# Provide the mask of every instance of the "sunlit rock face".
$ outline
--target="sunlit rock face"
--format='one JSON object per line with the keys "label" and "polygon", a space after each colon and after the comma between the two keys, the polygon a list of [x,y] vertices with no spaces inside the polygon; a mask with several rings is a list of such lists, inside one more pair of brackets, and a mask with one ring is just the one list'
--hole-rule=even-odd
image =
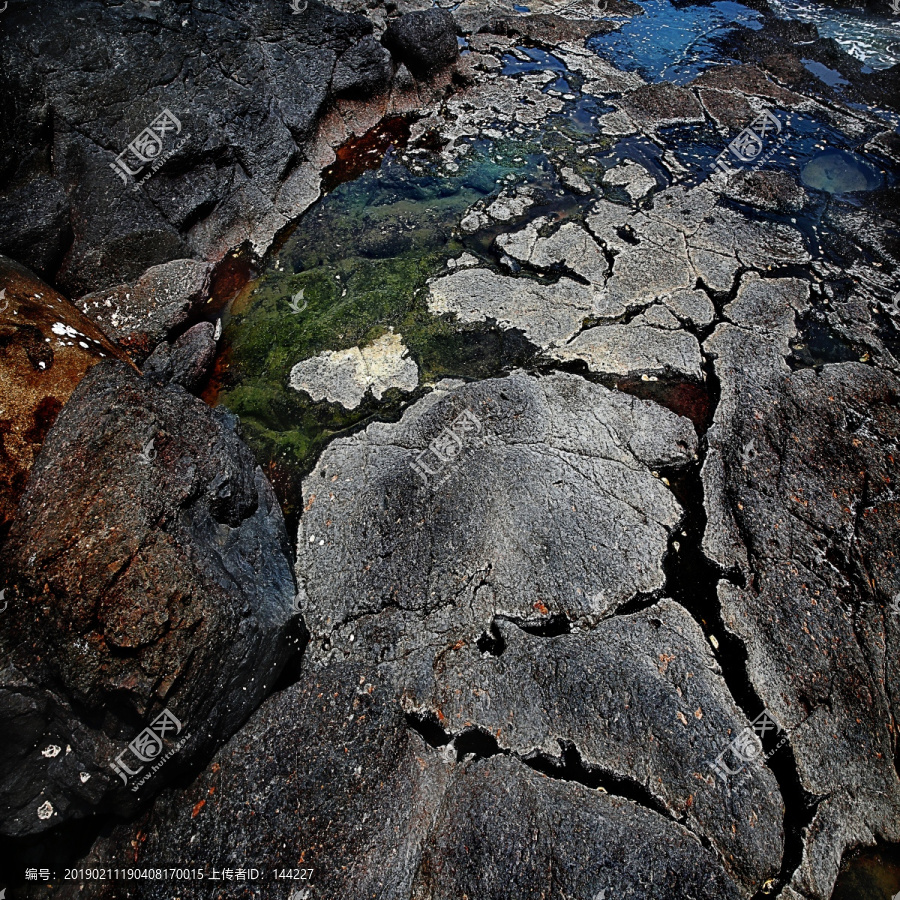
{"label": "sunlit rock face", "polygon": [[293,389],[306,392],[314,400],[326,400],[339,403],[347,409],[353,409],[361,403],[368,390],[377,401],[381,399],[385,392],[392,389],[408,392],[414,391],[418,384],[418,369],[414,361],[409,358],[401,336],[391,332],[362,348],[354,348],[344,351],[328,351],[312,359],[299,363],[291,370],[290,385]]}

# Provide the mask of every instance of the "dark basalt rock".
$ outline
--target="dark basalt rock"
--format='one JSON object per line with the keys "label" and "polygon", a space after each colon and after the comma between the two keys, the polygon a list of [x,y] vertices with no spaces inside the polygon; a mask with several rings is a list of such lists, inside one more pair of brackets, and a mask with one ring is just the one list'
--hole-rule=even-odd
{"label": "dark basalt rock", "polygon": [[170,337],[201,311],[209,297],[212,266],[189,259],[177,259],[148,269],[136,282],[123,284],[77,298],[74,303],[88,316],[97,323],[140,363],[158,344]]}
{"label": "dark basalt rock", "polygon": [[[218,0],[202,4],[112,4],[77,0],[34,7],[15,3],[4,14],[0,53],[4,61],[4,125],[0,146],[0,211],[14,209],[15,215],[0,215],[0,251],[30,263],[72,296],[136,280],[148,267],[181,257],[209,258],[232,249],[227,237],[233,227],[281,210],[279,191],[300,161],[328,101],[339,92],[381,90],[389,80],[388,60],[374,45],[372,23],[363,15],[342,13],[313,0],[297,15],[288,3],[240,3]],[[118,176],[110,164],[166,108],[178,119],[182,129],[165,133],[158,159],[163,166],[135,191],[135,180]],[[424,40],[446,36],[426,30],[413,32]],[[218,209],[237,192],[234,208]],[[439,42],[425,50],[432,59]],[[137,178],[152,171],[149,163]]]}
{"label": "dark basalt rock", "polygon": [[[151,813],[99,840],[89,857],[91,865],[137,864],[209,865],[224,849],[267,866],[285,863],[284,835],[292,835],[290,863],[315,868],[314,896],[351,898],[605,896],[732,898],[751,895],[778,872],[783,840],[781,795],[772,773],[757,759],[731,784],[716,777],[708,764],[747,722],[728,689],[698,622],[681,605],[663,598],[632,613],[610,614],[624,601],[644,592],[659,593],[666,530],[677,528],[679,508],[652,467],[689,465],[698,444],[689,422],[666,410],[566,374],[538,378],[517,374],[472,384],[442,383],[394,424],[380,423],[331,444],[304,485],[298,569],[311,638],[300,682],[268,701],[188,790],[161,798]],[[481,420],[481,431],[468,430],[444,482],[420,483],[410,464],[464,409]],[[205,884],[193,896],[213,896]]]}
{"label": "dark basalt rock", "polygon": [[438,8],[408,13],[390,23],[381,40],[398,62],[403,63],[415,76],[427,76],[452,63],[459,56],[455,22],[451,12]]}
{"label": "dark basalt rock", "polygon": [[390,53],[372,36],[367,36],[361,40],[338,60],[331,84],[331,91],[336,95],[346,95],[358,98],[365,98],[387,89],[392,79],[393,69]]}
{"label": "dark basalt rock", "polygon": [[686,122],[703,122],[703,108],[689,89],[665,82],[640,87],[628,93],[622,101],[622,105],[635,121],[650,127]]}
{"label": "dark basalt rock", "polygon": [[[187,791],[162,800],[149,814],[99,840],[84,865],[162,865],[164,860],[187,866],[209,865],[216,854],[226,851],[268,870],[288,863],[314,870],[309,896],[351,900],[424,898],[601,897],[638,896],[659,900],[688,896],[703,900],[737,900],[744,895],[687,829],[629,800],[581,784],[545,777],[521,761],[502,755],[456,760],[451,748],[433,749],[409,726],[396,700],[388,669],[363,660],[334,665],[268,702]],[[219,893],[214,885],[194,883],[181,895],[192,900],[211,900]],[[97,900],[113,900],[117,888],[110,882],[93,887]],[[139,881],[129,888],[136,900],[153,897],[151,885]],[[66,886],[60,896],[75,898],[77,890]],[[248,784],[259,785],[248,800]]]}
{"label": "dark basalt rock", "polygon": [[[120,362],[104,362],[92,369],[65,406],[42,449],[0,559],[8,604],[0,635],[0,716],[3,732],[0,796],[4,834],[30,835],[99,811],[130,812],[172,777],[236,730],[270,689],[290,651],[285,634],[295,590],[283,518],[271,488],[247,448],[233,433],[234,420],[210,409],[177,386],[156,387]],[[160,772],[136,791],[136,780],[150,773],[149,764],[124,787],[110,764],[166,708],[183,724],[179,749]],[[134,772],[137,760],[126,750],[125,765]]]}
{"label": "dark basalt rock", "polygon": [[71,237],[70,204],[62,185],[55,178],[40,176],[22,186],[0,193],[0,245],[6,254],[16,259],[42,277],[50,277],[58,269]]}
{"label": "dark basalt rock", "polygon": [[215,326],[208,322],[202,322],[188,330],[172,344],[163,341],[144,363],[144,374],[151,380],[181,385],[190,392],[195,392],[203,383],[214,361],[216,352]]}

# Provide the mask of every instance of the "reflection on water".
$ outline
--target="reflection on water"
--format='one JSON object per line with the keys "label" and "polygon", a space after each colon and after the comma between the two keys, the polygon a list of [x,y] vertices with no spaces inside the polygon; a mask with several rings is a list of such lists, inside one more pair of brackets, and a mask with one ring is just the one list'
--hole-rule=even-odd
{"label": "reflection on water", "polygon": [[707,68],[727,62],[712,39],[719,37],[739,24],[757,30],[761,28],[761,14],[739,3],[728,0],[718,0],[707,6],[677,7],[668,0],[646,0],[640,4],[645,14],[633,17],[617,31],[591,38],[589,46],[621,69],[638,72],[647,79],[654,82],[663,80],[681,84],[691,80]]}
{"label": "reflection on water", "polygon": [[834,194],[874,190],[881,185],[881,180],[877,172],[856,155],[845,151],[830,149],[816,155],[810,162],[805,165],[801,173],[801,180],[805,186]]}
{"label": "reflection on water", "polygon": [[[639,0],[645,14],[632,18],[617,31],[592,37],[589,46],[621,68],[637,72],[652,82],[664,80],[683,84],[710,67],[732,61],[722,55],[720,39],[738,25],[757,30],[764,28],[761,13],[739,3],[722,0],[706,5],[676,6],[669,0]],[[841,9],[803,0],[770,0],[770,7],[778,17],[813,23],[822,38],[834,38],[845,51],[867,65],[863,72],[889,68],[900,61],[900,16],[891,17],[885,0],[885,15],[874,15],[858,9]]]}

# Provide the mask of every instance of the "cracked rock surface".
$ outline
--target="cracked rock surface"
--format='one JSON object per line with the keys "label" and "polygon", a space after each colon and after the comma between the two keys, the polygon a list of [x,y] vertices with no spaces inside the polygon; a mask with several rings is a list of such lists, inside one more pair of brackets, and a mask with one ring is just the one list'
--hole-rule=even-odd
{"label": "cracked rock surface", "polygon": [[[5,161],[0,172],[0,211],[30,205],[29,217],[13,214],[0,220],[0,249],[38,266],[38,273],[74,296],[136,281],[150,267],[189,256],[204,262],[217,260],[247,239],[262,254],[277,232],[319,196],[319,171],[331,160],[315,140],[320,124],[339,98],[388,94],[394,77],[394,61],[373,36],[374,25],[365,14],[341,12],[314,0],[295,15],[289,3],[234,3],[218,0],[200,5],[132,2],[112,4],[75,0],[70,3],[12,7],[5,16],[0,45],[9,79],[8,129],[2,137]],[[158,169],[126,159],[141,184],[109,166],[167,108],[181,125],[165,134],[164,147],[151,156]],[[430,57],[431,68],[443,67],[457,51],[450,13],[435,10],[441,21],[438,37],[419,34],[414,23],[396,26],[413,37],[403,45],[403,53],[439,47]],[[351,110],[344,127],[354,128]]]}
{"label": "cracked rock surface", "polygon": [[792,371],[785,362],[795,330],[795,315],[809,304],[807,284],[791,279],[764,280],[748,275],[727,312],[733,324],[720,325],[705,345],[713,356],[722,394],[711,431],[703,476],[709,519],[704,544],[708,556],[723,568],[742,573],[747,587],[720,582],[723,622],[747,647],[749,677],[767,708],[790,734],[801,786],[810,799],[811,819],[802,859],[785,897],[830,895],[845,847],[899,838],[900,783],[894,763],[893,723],[897,713],[897,658],[900,623],[889,605],[900,589],[900,575],[894,549],[897,530],[895,447],[899,436],[898,379],[889,372],[854,362]]}
{"label": "cracked rock surface", "polygon": [[[774,777],[757,759],[737,785],[724,785],[708,764],[746,724],[699,626],[686,609],[664,597],[663,558],[683,511],[653,468],[683,469],[694,461],[698,442],[690,422],[660,407],[570,375],[513,376],[471,384],[443,382],[394,424],[378,424],[329,446],[305,485],[297,564],[304,616],[310,627],[309,672],[303,682],[268,701],[193,787],[95,846],[96,859],[116,860],[136,828],[150,836],[140,852],[144,865],[164,859],[173,836],[195,864],[236,843],[274,860],[282,849],[270,839],[290,828],[311,835],[306,864],[327,860],[317,891],[323,896],[470,897],[503,876],[498,896],[508,896],[510,878],[519,897],[560,890],[591,898],[604,888],[666,899],[689,885],[694,897],[746,897],[777,872],[781,862],[783,801]],[[442,480],[423,480],[411,466],[462,414],[468,426]],[[638,612],[614,614],[637,597],[651,598]],[[257,785],[248,801],[239,785]]]}

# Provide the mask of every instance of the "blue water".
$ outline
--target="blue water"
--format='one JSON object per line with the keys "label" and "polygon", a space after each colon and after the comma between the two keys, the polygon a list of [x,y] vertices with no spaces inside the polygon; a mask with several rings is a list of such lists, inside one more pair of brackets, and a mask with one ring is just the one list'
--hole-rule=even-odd
{"label": "blue water", "polygon": [[617,31],[594,37],[589,44],[590,48],[622,69],[637,72],[650,81],[670,81],[676,83],[686,83],[708,68],[732,61],[721,56],[721,50],[711,42],[739,24],[755,30],[762,29],[761,14],[732,0],[719,0],[708,6],[696,6],[680,9],[667,0],[647,0],[641,3],[645,15],[634,16]]}
{"label": "blue water", "polygon": [[770,4],[774,12],[781,17],[814,23],[822,38],[833,38],[849,54],[865,64],[863,71],[884,70],[900,62],[900,16],[890,16],[888,0],[884,0],[885,15],[875,15],[856,9],[839,9],[805,0],[771,0]]}
{"label": "blue water", "polygon": [[[722,55],[721,45],[716,42],[738,25],[759,31],[763,26],[763,16],[759,13],[733,0],[719,0],[708,6],[677,7],[669,0],[638,0],[645,13],[624,23],[618,31],[594,37],[588,44],[593,50],[623,69],[637,72],[650,82],[667,81],[684,84],[708,68],[734,61]],[[805,0],[771,0],[771,8],[779,17],[814,23],[822,38],[834,38],[845,51],[865,64],[864,72],[885,69],[900,62],[900,16],[876,15],[857,10],[838,9]]]}
{"label": "blue water", "polygon": [[837,87],[849,84],[849,82],[841,76],[839,72],[816,61],[803,58],[801,61],[806,69],[826,84],[832,87]]}

